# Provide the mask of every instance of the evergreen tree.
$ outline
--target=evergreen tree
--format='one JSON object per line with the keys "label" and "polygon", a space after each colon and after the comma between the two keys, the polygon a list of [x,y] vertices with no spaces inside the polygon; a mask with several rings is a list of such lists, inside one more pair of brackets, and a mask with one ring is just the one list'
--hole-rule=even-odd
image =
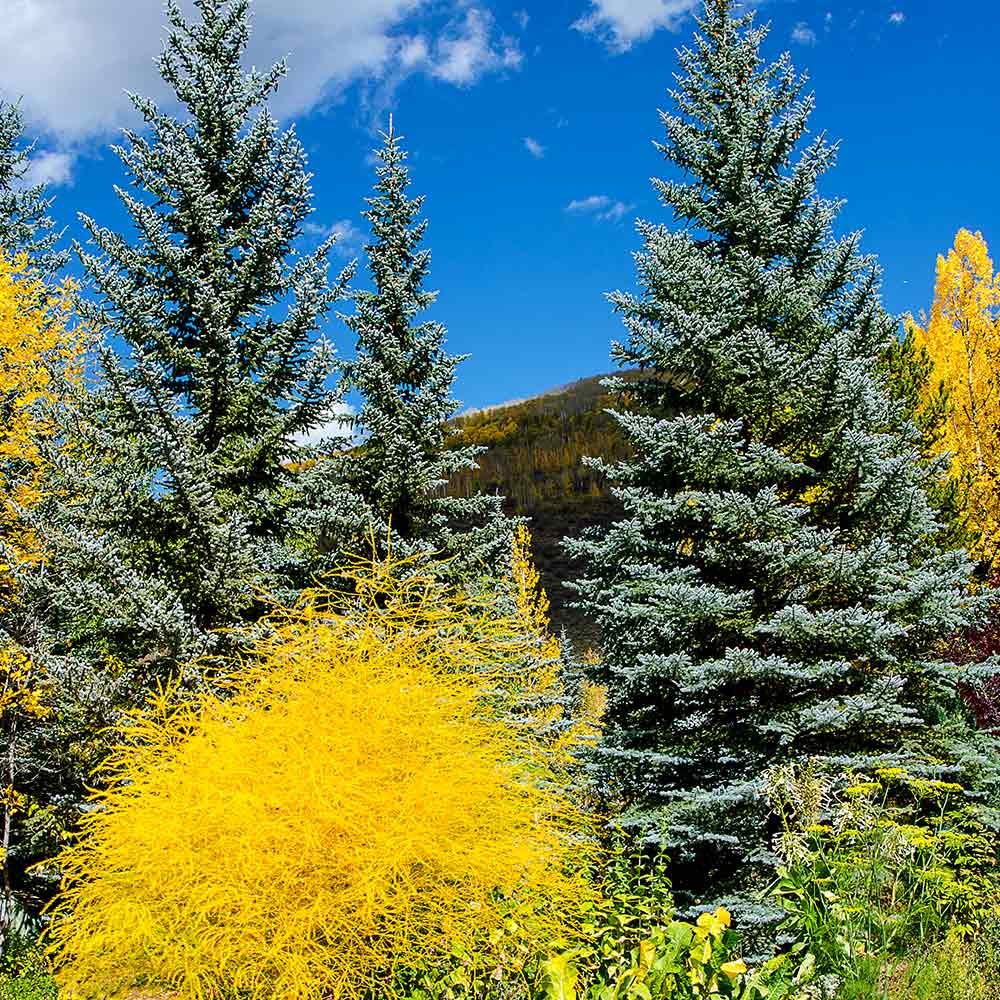
{"label": "evergreen tree", "polygon": [[46,198],[44,184],[28,185],[24,183],[33,147],[22,145],[23,117],[17,105],[0,101],[0,247],[10,254],[22,252],[29,254],[35,267],[44,273],[52,274],[64,265],[68,256],[66,252],[54,250],[59,234],[54,232],[54,222],[48,215],[51,199]]}
{"label": "evergreen tree", "polygon": [[[956,707],[957,669],[934,658],[935,644],[982,609],[968,591],[965,555],[935,546],[939,529],[924,488],[930,471],[919,460],[919,432],[902,422],[876,366],[894,336],[895,322],[880,305],[877,262],[859,251],[859,235],[833,236],[839,205],[816,192],[836,153],[821,135],[803,143],[813,102],[786,54],[768,65],[759,52],[767,32],[728,0],[707,0],[693,47],[681,50],[673,113],[660,113],[667,138],[657,147],[681,174],[654,184],[676,224],[638,223],[644,246],[637,258],[640,294],[612,293],[629,335],[613,352],[621,366],[642,368],[645,377],[622,386],[639,410],[615,416],[635,449],[635,460],[604,466],[627,513],[624,520],[569,544],[572,552],[589,560],[589,574],[575,585],[602,628],[604,660],[596,675],[607,687],[605,730],[595,763],[622,826],[671,855],[675,888],[683,902],[728,899],[747,928],[774,916],[759,900],[773,864],[763,778],[773,764],[815,760],[837,770],[899,764],[952,775],[989,767],[989,757],[961,723],[941,724],[944,709]],[[682,384],[662,379],[675,371],[692,376]]]}
{"label": "evergreen tree", "polygon": [[55,618],[75,649],[88,649],[120,668],[160,676],[182,661],[213,651],[223,639],[216,629],[257,619],[265,590],[284,595],[302,585],[318,565],[308,534],[337,515],[331,463],[313,463],[317,451],[297,443],[327,420],[338,397],[329,385],[335,365],[331,346],[315,331],[341,293],[348,274],[331,286],[327,276],[331,238],[310,255],[295,250],[312,203],[304,150],[292,129],[281,133],[265,105],[286,72],[282,62],[263,74],[240,67],[250,30],[249,0],[195,0],[198,16],[189,24],[171,0],[166,11],[172,29],[158,65],[186,115],[181,121],[143,97],[132,97],[149,135],[125,130],[126,145],[115,148],[133,183],[117,192],[136,229],[134,241],[83,216],[96,252],[77,251],[100,299],[82,307],[93,328],[112,332],[129,347],[127,361],[104,348],[100,397],[68,432],[79,442],[79,462],[62,464],[64,503],[44,513],[54,554],[49,598]]}
{"label": "evergreen tree", "polygon": [[376,539],[386,538],[390,529],[398,551],[436,551],[455,558],[459,571],[494,573],[509,558],[512,524],[502,513],[502,497],[489,495],[447,496],[444,491],[452,475],[476,467],[477,446],[448,447],[448,422],[460,406],[451,396],[457,366],[464,358],[446,354],[444,325],[416,317],[435,302],[437,294],[422,288],[430,266],[430,251],[421,248],[428,222],[418,220],[424,199],[408,197],[409,176],[404,149],[391,124],[378,155],[377,182],[364,214],[371,226],[373,240],[366,248],[373,288],[352,293],[356,310],[344,320],[357,338],[356,358],[345,365],[345,385],[361,394],[364,402],[354,424],[363,441],[347,463],[347,481],[361,500]]}

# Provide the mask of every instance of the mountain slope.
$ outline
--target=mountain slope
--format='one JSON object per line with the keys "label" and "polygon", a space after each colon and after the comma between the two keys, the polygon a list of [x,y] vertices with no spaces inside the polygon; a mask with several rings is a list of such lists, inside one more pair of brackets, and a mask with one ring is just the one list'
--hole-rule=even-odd
{"label": "mountain slope", "polygon": [[[542,582],[550,598],[555,628],[564,627],[577,645],[584,647],[597,639],[592,625],[583,615],[568,606],[574,596],[563,584],[581,571],[561,550],[561,539],[567,535],[577,535],[586,527],[613,522],[621,513],[620,505],[608,492],[600,474],[582,463],[584,456],[597,456],[612,461],[628,457],[629,448],[614,420],[604,410],[611,405],[620,406],[599,383],[606,377],[598,374],[536,397],[458,416],[454,421],[453,446],[480,444],[488,449],[478,458],[479,470],[456,475],[448,487],[451,493],[463,496],[475,491],[496,492],[506,497],[508,513],[528,516]],[[627,372],[617,376],[632,379],[639,373]]]}

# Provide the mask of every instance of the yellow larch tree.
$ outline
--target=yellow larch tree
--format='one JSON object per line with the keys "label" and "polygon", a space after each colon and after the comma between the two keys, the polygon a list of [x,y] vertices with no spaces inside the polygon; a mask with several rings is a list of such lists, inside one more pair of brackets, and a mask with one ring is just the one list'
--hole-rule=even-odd
{"label": "yellow larch tree", "polygon": [[947,416],[934,449],[940,454],[951,454],[951,473],[963,488],[966,523],[973,539],[973,553],[991,567],[996,566],[1000,552],[1000,485],[996,479],[1000,446],[1000,276],[996,275],[983,235],[961,229],[949,254],[938,256],[934,299],[931,312],[922,325],[912,324],[916,347],[925,349],[934,366],[925,391],[929,394],[944,390],[948,398]]}
{"label": "yellow larch tree", "polygon": [[516,671],[511,678],[514,697],[523,706],[526,700],[533,702],[534,710],[528,714],[535,729],[550,734],[550,747],[553,759],[563,765],[574,758],[579,746],[592,744],[599,733],[604,702],[603,689],[579,675],[568,676],[562,643],[552,633],[549,615],[550,601],[541,585],[540,574],[532,556],[532,536],[526,525],[520,523],[514,531],[509,586],[512,591],[515,619],[519,621],[528,652],[526,662],[516,664]]}
{"label": "yellow larch tree", "polygon": [[70,324],[74,287],[68,283],[55,290],[35,273],[25,255],[9,256],[0,248],[0,743],[4,749],[0,780],[0,956],[4,950],[14,905],[14,892],[8,862],[16,816],[28,806],[28,797],[18,785],[20,759],[19,742],[24,730],[48,715],[44,680],[26,645],[17,579],[20,571],[40,564],[44,557],[38,538],[25,519],[24,513],[37,505],[45,495],[47,467],[42,444],[56,432],[44,406],[55,401],[63,378],[77,382],[82,375],[83,338]]}

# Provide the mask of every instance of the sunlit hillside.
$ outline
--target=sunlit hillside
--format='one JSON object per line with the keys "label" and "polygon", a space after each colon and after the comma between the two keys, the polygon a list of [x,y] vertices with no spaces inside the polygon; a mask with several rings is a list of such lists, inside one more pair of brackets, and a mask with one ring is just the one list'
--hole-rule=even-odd
{"label": "sunlit hillside", "polygon": [[611,522],[620,512],[620,507],[604,486],[603,476],[583,462],[587,455],[613,460],[628,456],[628,446],[607,408],[617,404],[600,382],[609,376],[597,375],[528,399],[462,415],[456,419],[454,445],[476,444],[486,446],[477,471],[454,477],[451,488],[458,496],[480,491],[497,492],[507,498],[508,511],[529,517],[543,584],[552,602],[554,622],[579,643],[593,642],[595,632],[586,619],[569,607],[573,597],[563,583],[579,570],[560,549],[563,536],[579,534],[585,527]]}

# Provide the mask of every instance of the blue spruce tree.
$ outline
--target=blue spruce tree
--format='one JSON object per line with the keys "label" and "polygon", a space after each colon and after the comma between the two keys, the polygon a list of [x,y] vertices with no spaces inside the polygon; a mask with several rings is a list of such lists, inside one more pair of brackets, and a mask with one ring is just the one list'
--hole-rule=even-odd
{"label": "blue spruce tree", "polygon": [[226,638],[219,629],[256,620],[266,592],[286,597],[325,567],[314,538],[339,518],[334,463],[312,462],[318,452],[300,442],[330,419],[339,397],[331,383],[337,365],[331,347],[317,332],[348,280],[328,281],[329,240],[309,254],[296,250],[312,206],[304,150],[292,129],[280,132],[266,105],[285,73],[283,62],[263,74],[240,66],[251,28],[248,0],[196,0],[197,15],[190,24],[171,0],[166,8],[171,30],[158,66],[183,112],[178,118],[138,95],[132,99],[146,126],[144,133],[127,130],[118,154],[132,183],[116,190],[136,230],[132,239],[82,216],[96,250],[78,250],[97,296],[80,307],[93,329],[107,331],[128,349],[123,359],[110,345],[102,351],[99,392],[80,408],[66,433],[77,441],[76,462],[61,462],[64,481],[41,525],[52,549],[47,600],[64,648],[136,674],[141,682],[173,673],[179,664],[215,651]]}
{"label": "blue spruce tree", "polygon": [[617,386],[630,400],[616,416],[636,453],[632,460],[604,467],[626,511],[624,520],[569,544],[590,566],[576,590],[602,627],[604,659],[597,676],[609,690],[606,726],[594,765],[620,823],[648,845],[668,851],[678,897],[689,904],[721,900],[733,905],[746,928],[773,915],[758,901],[774,864],[762,778],[773,764],[814,760],[839,771],[892,764],[981,779],[990,755],[946,712],[956,709],[957,669],[934,658],[935,643],[973,618],[981,607],[967,589],[967,557],[935,545],[940,530],[925,488],[934,472],[919,460],[919,434],[890,400],[880,362],[897,326],[880,304],[878,264],[859,250],[859,235],[834,236],[839,203],[819,196],[816,184],[834,162],[835,150],[822,135],[805,140],[813,102],[786,55],[768,65],[759,51],[767,33],[730,0],[707,0],[693,47],[681,50],[673,113],[660,113],[666,136],[658,148],[678,173],[654,184],[674,223],[639,222],[644,247],[636,257],[641,294],[612,293],[628,334],[613,352],[620,365],[642,369],[641,379]]}
{"label": "blue spruce tree", "polygon": [[346,481],[359,500],[377,540],[391,537],[399,553],[423,550],[453,559],[453,567],[460,575],[492,574],[509,561],[512,523],[502,512],[502,497],[489,495],[449,496],[445,491],[453,473],[475,467],[476,447],[448,447],[448,422],[460,405],[451,397],[456,369],[464,358],[446,354],[444,325],[417,317],[435,302],[437,294],[423,288],[430,264],[430,251],[421,247],[428,222],[419,219],[424,198],[408,196],[409,176],[404,149],[391,124],[378,156],[377,182],[364,214],[371,226],[372,240],[366,248],[373,289],[352,292],[356,312],[344,320],[357,338],[356,358],[344,365],[344,385],[360,393],[364,401],[354,424],[362,440],[346,463]]}
{"label": "blue spruce tree", "polygon": [[0,101],[0,247],[9,254],[26,253],[31,257],[33,266],[45,275],[51,275],[66,263],[69,254],[55,249],[59,234],[55,232],[53,220],[48,215],[51,199],[47,198],[44,184],[25,184],[34,146],[22,143],[23,117],[18,105]]}

